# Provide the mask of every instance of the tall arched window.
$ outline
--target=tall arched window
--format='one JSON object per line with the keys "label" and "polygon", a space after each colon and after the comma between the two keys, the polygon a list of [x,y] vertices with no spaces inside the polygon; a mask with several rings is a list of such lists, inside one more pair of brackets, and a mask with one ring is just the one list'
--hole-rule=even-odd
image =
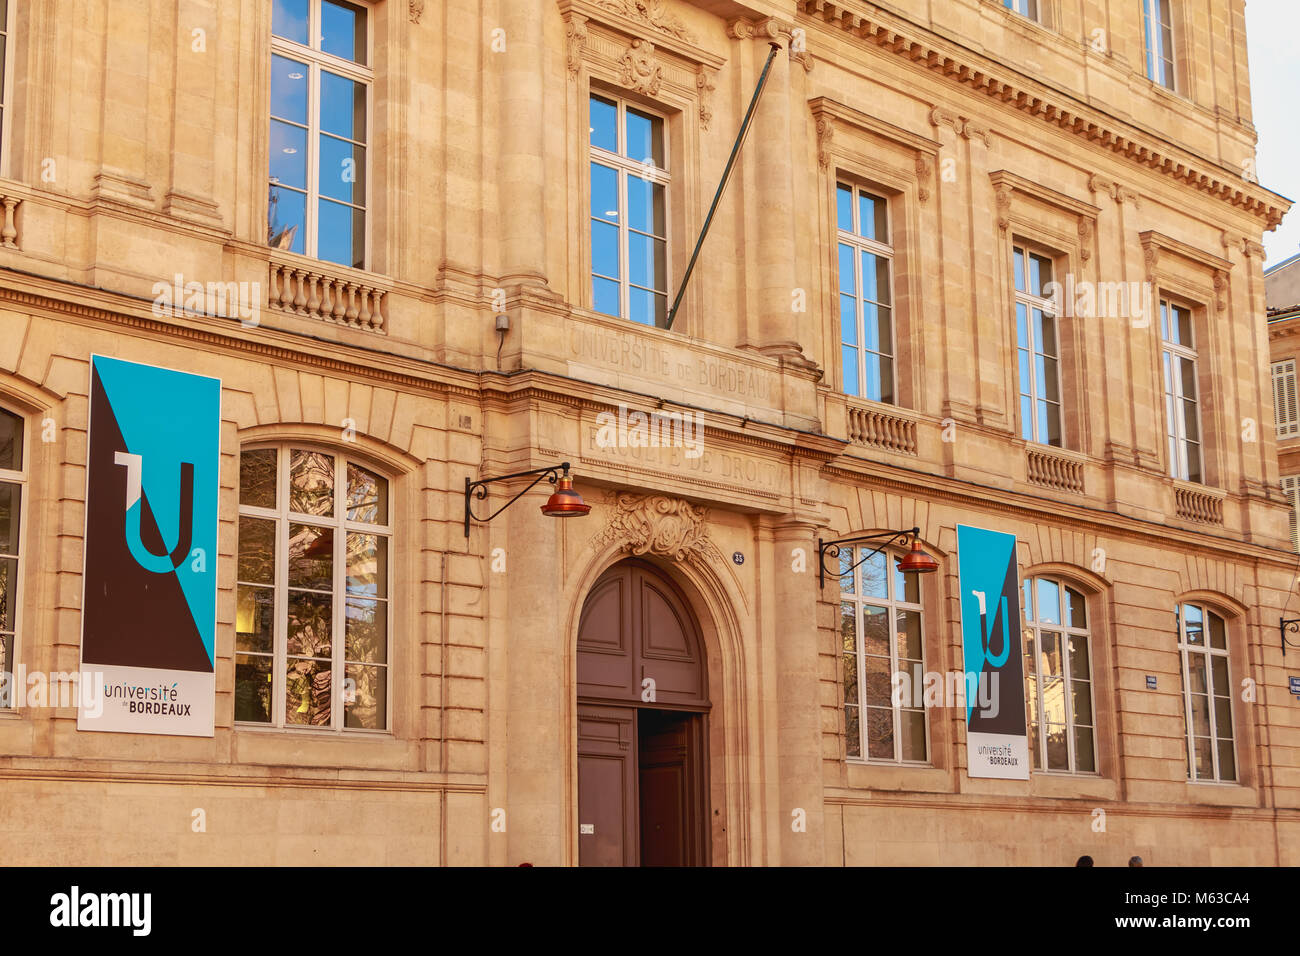
{"label": "tall arched window", "polygon": [[1034,769],[1074,773],[1096,773],[1095,720],[1091,666],[1092,658],[1085,595],[1057,578],[1035,577],[1024,580],[1023,612],[1025,619],[1024,643],[1027,707],[1030,743]]}
{"label": "tall arched window", "polygon": [[[18,599],[24,490],[26,486],[24,469],[25,435],[24,418],[0,407],[0,673],[12,673],[14,665],[16,640],[18,635]],[[18,702],[8,694],[12,681],[0,681],[0,687],[6,688],[0,698],[0,709],[12,708]]]}
{"label": "tall arched window", "polygon": [[[922,595],[919,574],[898,570],[898,557],[881,552],[870,557],[854,570],[851,566],[871,550],[845,546],[841,551],[841,653],[844,694],[847,757],[879,761],[925,763],[929,758],[926,715],[923,699],[924,664]],[[900,694],[894,695],[894,675],[899,675]]]}
{"label": "tall arched window", "polygon": [[364,466],[332,452],[289,445],[246,449],[241,452],[236,642],[235,721],[265,725],[335,730],[386,730],[388,726],[391,513],[388,480]]}
{"label": "tall arched window", "polygon": [[1203,781],[1237,781],[1232,712],[1232,686],[1230,680],[1226,623],[1224,619],[1201,603],[1183,603],[1175,608],[1185,720],[1189,779]]}

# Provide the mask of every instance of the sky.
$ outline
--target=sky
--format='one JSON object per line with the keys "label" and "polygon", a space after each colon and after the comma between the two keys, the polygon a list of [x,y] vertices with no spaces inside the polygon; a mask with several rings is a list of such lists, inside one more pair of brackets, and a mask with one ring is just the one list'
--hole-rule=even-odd
{"label": "sky", "polygon": [[1267,255],[1266,268],[1300,252],[1300,105],[1300,59],[1297,55],[1297,33],[1300,26],[1300,3],[1295,0],[1246,0],[1247,36],[1254,124],[1259,138],[1256,157],[1258,177],[1261,185],[1298,203],[1274,232],[1265,232],[1263,240]]}

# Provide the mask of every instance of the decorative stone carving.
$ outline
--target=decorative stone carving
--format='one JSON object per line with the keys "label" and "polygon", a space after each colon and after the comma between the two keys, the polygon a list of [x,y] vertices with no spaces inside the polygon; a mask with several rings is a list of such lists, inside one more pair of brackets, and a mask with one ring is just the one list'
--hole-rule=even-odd
{"label": "decorative stone carving", "polygon": [[818,119],[816,130],[818,145],[818,155],[819,165],[823,170],[830,166],[830,149],[834,134],[834,122],[828,117],[824,116]]}
{"label": "decorative stone carving", "polygon": [[1151,242],[1144,242],[1143,247],[1147,281],[1153,285],[1157,283],[1157,276],[1160,254],[1160,250],[1158,246]]}
{"label": "decorative stone carving", "polygon": [[936,106],[931,111],[929,115],[929,121],[931,125],[937,127],[945,125],[959,132],[959,119],[956,114],[940,106]]}
{"label": "decorative stone carving", "polygon": [[708,538],[708,510],[679,499],[661,495],[640,495],[629,493],[611,493],[608,498],[616,507],[616,511],[598,537],[598,543],[602,545],[620,541],[622,550],[634,556],[650,555],[681,561],[693,557],[705,557],[720,560],[720,553]]}
{"label": "decorative stone carving", "polygon": [[566,62],[568,71],[571,77],[576,78],[582,63],[583,53],[588,39],[587,20],[579,15],[571,14],[566,19]]}
{"label": "decorative stone carving", "polygon": [[2,220],[4,225],[0,229],[0,245],[6,248],[16,249],[20,248],[18,241],[18,232],[16,224],[16,212],[23,199],[16,197],[0,195],[0,202],[3,206]]}
{"label": "decorative stone carving", "polygon": [[964,119],[961,124],[961,135],[970,140],[978,138],[984,143],[985,147],[989,147],[989,128],[985,125],[970,119]]}
{"label": "decorative stone carving", "polygon": [[1080,255],[1082,260],[1086,262],[1090,259],[1092,252],[1092,243],[1094,232],[1094,224],[1093,220],[1084,216],[1080,216],[1078,223],[1078,234],[1080,238]]}
{"label": "decorative stone carving", "polygon": [[754,37],[755,31],[753,24],[743,19],[736,19],[728,23],[726,29],[726,33],[729,38],[742,40]]}
{"label": "decorative stone carving", "polygon": [[698,93],[698,110],[700,125],[703,130],[707,131],[712,120],[711,95],[717,88],[712,82],[705,67],[701,65],[697,68],[696,85]]}
{"label": "decorative stone carving", "polygon": [[1243,253],[1248,257],[1253,257],[1263,259],[1265,256],[1265,247],[1260,243],[1243,237],[1242,244]]}
{"label": "decorative stone carving", "polygon": [[620,61],[620,80],[625,87],[648,95],[656,95],[659,91],[663,77],[663,68],[654,55],[655,49],[653,43],[635,37]]}
{"label": "decorative stone carving", "polygon": [[408,0],[408,16],[411,23],[418,25],[423,14],[425,6],[425,0]]}
{"label": "decorative stone carving", "polygon": [[929,156],[923,153],[918,153],[915,162],[915,168],[918,178],[918,196],[921,202],[927,202],[930,196],[930,183],[933,172],[933,164]]}
{"label": "decorative stone carving", "polygon": [[595,6],[645,24],[652,28],[682,41],[694,44],[697,40],[686,28],[682,21],[668,12],[666,0],[594,0]]}
{"label": "decorative stone carving", "polygon": [[1227,306],[1228,274],[1222,270],[1215,270],[1213,277],[1213,283],[1216,294],[1216,307],[1221,311],[1226,310]]}
{"label": "decorative stone carving", "polygon": [[1003,183],[995,187],[995,198],[997,210],[997,223],[1000,230],[1005,232],[1009,227],[1009,221],[1012,193],[1012,188],[1009,184]]}
{"label": "decorative stone carving", "polygon": [[1094,174],[1089,177],[1088,189],[1093,193],[1102,192],[1114,199],[1114,183],[1106,178]]}

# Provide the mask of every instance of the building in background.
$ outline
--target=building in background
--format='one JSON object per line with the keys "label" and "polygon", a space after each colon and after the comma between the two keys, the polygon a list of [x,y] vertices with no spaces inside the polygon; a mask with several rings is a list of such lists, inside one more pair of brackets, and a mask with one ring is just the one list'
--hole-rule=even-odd
{"label": "building in background", "polygon": [[1264,277],[1267,318],[1270,341],[1271,368],[1275,413],[1275,430],[1282,487],[1290,508],[1290,531],[1294,550],[1300,551],[1300,527],[1297,517],[1300,512],[1300,440],[1300,411],[1297,407],[1296,359],[1300,354],[1295,337],[1300,328],[1300,265],[1300,255],[1295,255],[1265,270]]}
{"label": "building in background", "polygon": [[[87,492],[118,502],[174,618],[211,618],[212,735],[175,733],[151,710],[132,733],[96,729],[79,709],[12,692],[0,720],[0,857],[9,863],[436,864],[1066,864],[1086,853],[1102,864],[1300,864],[1300,702],[1290,695],[1276,621],[1294,611],[1295,572],[1269,387],[1261,240],[1290,204],[1242,175],[1254,153],[1242,1],[602,0],[185,2],[161,17],[146,4],[110,2],[99,17],[76,16],[67,0],[11,1],[6,10],[0,184],[0,631],[6,670],[77,671],[85,627],[113,625],[125,653],[153,647],[161,597],[127,604],[115,621],[84,619],[118,584],[87,540]],[[1019,645],[1027,780],[971,776],[963,702],[891,692],[896,678],[963,673],[959,525],[1014,535],[1009,591],[1024,596]],[[172,469],[160,479],[132,435],[193,414],[164,387],[92,385],[92,356],[220,379],[219,466],[209,487],[216,500],[216,555],[185,553]],[[772,44],[777,48],[751,130],[671,329],[666,317]],[[564,461],[591,513],[559,521],[541,512],[551,485],[494,481],[467,522],[468,481],[548,469]],[[847,546],[823,580],[820,541],[916,529],[937,573],[896,571],[909,544]],[[182,574],[212,575],[216,605],[207,607]]]}

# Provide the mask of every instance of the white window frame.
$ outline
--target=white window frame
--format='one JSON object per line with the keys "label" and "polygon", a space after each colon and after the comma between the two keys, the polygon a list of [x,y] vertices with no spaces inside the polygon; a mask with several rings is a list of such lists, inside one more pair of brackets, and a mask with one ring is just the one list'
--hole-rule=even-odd
{"label": "white window frame", "polygon": [[13,73],[15,56],[13,46],[15,11],[18,0],[8,0],[5,21],[0,24],[0,31],[3,35],[5,64],[0,79],[0,175],[11,176],[11,137],[14,85]]}
{"label": "white window frame", "polygon": [[[1202,434],[1202,391],[1200,385],[1198,354],[1195,347],[1196,336],[1194,311],[1189,307],[1162,297],[1160,301],[1161,317],[1161,369],[1165,395],[1165,408],[1167,444],[1170,453],[1169,474],[1175,479],[1206,484],[1205,452]],[[1196,433],[1194,437],[1187,435],[1185,417],[1182,413],[1182,403],[1186,401],[1180,358],[1191,360],[1196,389]],[[1171,342],[1164,331],[1173,327],[1175,308],[1189,314],[1189,323],[1193,344],[1189,346]],[[1190,444],[1195,444],[1199,461],[1200,479],[1190,479],[1189,450]],[[1173,401],[1173,410],[1169,409],[1171,397]]]}
{"label": "white window frame", "polygon": [[[0,482],[18,484],[20,496],[18,514],[19,530],[16,555],[8,554],[4,557],[17,557],[16,574],[10,597],[13,602],[13,630],[10,645],[10,660],[0,661],[0,670],[13,673],[15,664],[20,655],[20,643],[23,633],[23,602],[21,598],[23,584],[25,577],[26,549],[24,544],[28,534],[29,488],[28,476],[30,444],[31,417],[10,405],[0,405],[0,409],[18,418],[22,423],[21,470],[0,469]],[[0,705],[0,714],[11,714],[19,711],[24,700],[24,688],[17,687],[13,681],[8,681],[10,699],[7,706]]]}
{"label": "white window frame", "polygon": [[1042,0],[1003,0],[1003,7],[1040,24],[1041,11],[1040,7]]}
{"label": "white window frame", "polygon": [[[271,721],[234,721],[238,729],[254,728],[277,731],[392,735],[394,604],[393,600],[394,502],[392,477],[366,462],[329,447],[306,442],[276,442],[243,444],[239,452],[276,450],[276,505],[274,509],[238,504],[238,516],[275,521],[275,550],[273,594],[272,706]],[[327,727],[286,722],[287,615],[288,599],[288,536],[291,522],[334,530],[333,558],[334,578],[332,591],[331,724]],[[346,538],[348,532],[375,534],[387,541],[387,592],[381,596],[386,602],[385,725],[383,729],[346,727],[343,691],[346,666]],[[291,452],[297,450],[330,455],[335,461],[334,514],[330,518],[289,511]],[[347,520],[346,468],[350,461],[388,481],[388,525],[377,525]],[[236,598],[238,602],[238,547],[236,551]],[[265,582],[246,582],[253,586],[266,587]],[[233,655],[252,653],[236,649]]]}
{"label": "white window frame", "polygon": [[[591,175],[590,162],[615,169],[617,177],[619,255],[619,318],[631,321],[630,217],[628,212],[627,177],[632,176],[662,186],[664,190],[664,258],[666,309],[671,310],[673,290],[671,244],[672,226],[671,176],[667,167],[671,160],[670,132],[668,118],[662,111],[647,107],[639,102],[632,103],[616,93],[599,88],[590,88],[586,100],[589,128],[591,98],[598,97],[616,104],[617,153],[598,147],[588,139],[588,181]],[[651,156],[638,161],[627,155],[626,111],[630,108],[659,120],[662,135],[665,169],[655,165]],[[589,242],[594,242],[592,220],[599,218],[609,225],[607,217],[597,217],[591,207],[590,181],[588,187],[586,227]],[[595,306],[594,280],[596,276],[594,249],[588,261],[588,291],[593,311]],[[613,277],[599,275],[603,280],[614,281]],[[659,291],[651,289],[653,295]]]}
{"label": "white window frame", "polygon": [[[366,99],[366,141],[361,144],[365,151],[365,177],[363,255],[362,270],[370,270],[373,227],[373,196],[372,163],[374,131],[374,7],[362,0],[345,0],[349,4],[366,11],[366,67],[320,50],[321,0],[308,0],[308,38],[312,41],[310,47],[271,33],[270,53],[306,63],[308,68],[306,190],[303,255],[318,260],[318,210],[321,197],[319,186],[320,92],[320,75],[322,68],[364,85]],[[269,206],[270,178],[269,131],[272,118],[268,87],[267,117],[268,121],[268,154],[266,162]],[[340,264],[327,260],[319,260],[344,268],[356,268],[351,264]],[[286,123],[301,128],[294,120],[280,119]],[[355,209],[354,204],[328,199]],[[281,186],[292,192],[298,192],[296,187]]]}
{"label": "white window frame", "polygon": [[[837,204],[839,188],[846,187],[852,191],[851,214],[851,232],[840,228],[836,213],[836,230],[835,261],[838,274],[839,245],[848,245],[853,251],[854,286],[858,393],[847,392],[843,366],[842,320],[838,306],[841,293],[836,284],[836,341],[839,347],[839,361],[841,365],[841,392],[854,398],[895,406],[899,405],[897,339],[894,248],[891,243],[870,239],[860,234],[860,196],[864,194],[884,205],[886,235],[893,240],[893,203],[889,197],[845,178],[837,178],[835,185]],[[865,251],[888,262],[889,325],[890,399],[874,399],[862,393],[866,380],[866,363],[864,290],[862,271],[862,255]],[[879,308],[881,303],[871,301]]]}
{"label": "white window frame", "polygon": [[[1173,15],[1172,0],[1143,0],[1143,20],[1144,58],[1147,78],[1156,85],[1174,92],[1178,92],[1176,70],[1176,36]],[[1166,61],[1161,54],[1158,35],[1167,26],[1170,36],[1170,60]],[[1167,4],[1168,22],[1163,19],[1160,13],[1162,4]],[[1166,62],[1168,63],[1166,79],[1160,78]]]}
{"label": "white window frame", "polygon": [[[1015,311],[1023,304],[1027,312],[1026,324],[1027,346],[1030,360],[1028,390],[1022,381],[1016,398],[1018,407],[1020,395],[1029,394],[1031,414],[1030,431],[1033,437],[1026,440],[1052,447],[1064,447],[1066,442],[1064,411],[1064,394],[1061,375],[1060,317],[1054,314],[1052,300],[1016,286],[1014,260],[1017,254],[1023,257],[1022,274],[1028,287],[1030,272],[1030,255],[1050,262],[1054,282],[1056,262],[1054,257],[1022,243],[1015,243],[1013,247],[1013,264],[1012,281]],[[1054,403],[1039,394],[1034,370],[1037,354],[1043,354],[1034,333],[1033,309],[1038,309],[1052,316],[1055,321],[1056,339],[1055,372],[1058,400]],[[1053,446],[1044,435],[1040,435],[1037,408],[1040,401],[1055,405],[1060,443]],[[1018,314],[1012,314],[1016,325],[1017,375],[1019,379],[1019,352],[1024,349],[1019,339],[1019,327]],[[1024,438],[1023,422],[1020,437]]]}
{"label": "white window frame", "polygon": [[[858,714],[858,755],[846,756],[850,762],[880,765],[931,766],[933,755],[928,707],[912,705],[917,693],[922,693],[926,663],[926,616],[924,610],[924,578],[917,574],[918,602],[908,602],[896,594],[896,563],[902,558],[901,554],[884,550],[888,598],[865,596],[861,583],[864,564],[852,570],[853,593],[842,591],[844,574],[837,575],[841,613],[844,604],[853,604],[854,613],[856,678],[858,691],[856,700],[848,700],[843,691],[844,650],[841,637],[837,635],[840,686],[843,705],[856,707]],[[890,705],[894,731],[894,757],[870,757],[867,735],[868,724],[865,691],[866,664],[864,618],[864,606],[885,607],[888,618],[891,686]],[[899,611],[915,612],[920,620],[921,662],[908,662],[920,672],[910,674],[911,697],[902,706],[894,702],[892,677],[900,672],[896,620]],[[926,755],[924,760],[904,759],[902,753],[901,715],[902,711],[921,712],[924,726]],[[862,558],[872,547],[841,546],[841,568]],[[846,755],[848,729],[846,719]],[[919,676],[922,686],[916,686]],[[872,709],[884,709],[873,704]]]}
{"label": "white window frame", "polygon": [[[1236,716],[1233,712],[1233,686],[1230,655],[1231,635],[1228,618],[1202,603],[1185,601],[1178,604],[1176,612],[1184,709],[1188,780],[1196,783],[1239,784],[1239,761],[1237,757],[1238,744],[1235,736]],[[1194,726],[1192,716],[1189,654],[1206,654],[1207,692],[1213,774],[1211,778],[1199,778],[1196,773]],[[1192,605],[1201,611],[1203,624],[1201,645],[1189,644],[1186,639],[1186,617],[1182,609]],[[1216,696],[1226,696],[1229,703],[1229,717],[1232,725],[1226,738],[1218,733],[1216,709],[1214,703]],[[1216,695],[1213,673],[1213,661],[1214,657],[1222,657],[1226,662],[1228,695]],[[1218,744],[1220,740],[1231,741],[1233,753],[1233,777],[1225,778],[1221,771]],[[1223,623],[1225,649],[1211,648],[1209,620],[1211,614]]]}
{"label": "white window frame", "polygon": [[1290,438],[1300,434],[1300,411],[1298,413],[1296,362],[1293,358],[1272,363],[1271,370],[1274,397],[1276,438],[1281,439]]}
{"label": "white window frame", "polygon": [[[1035,679],[1035,698],[1031,720],[1036,722],[1039,728],[1038,747],[1030,759],[1034,773],[1094,776],[1099,774],[1097,717],[1094,660],[1094,651],[1088,627],[1069,626],[1064,623],[1068,605],[1067,588],[1081,596],[1089,621],[1093,615],[1086,591],[1065,579],[1050,574],[1025,578],[1023,589],[1026,617],[1025,628],[1033,632],[1035,650],[1032,675]],[[1061,639],[1062,683],[1065,704],[1068,763],[1067,769],[1049,768],[1047,757],[1046,711],[1043,692],[1042,637],[1044,630]],[[1073,687],[1076,679],[1072,675],[1070,638],[1079,638],[1087,645],[1089,702],[1092,724],[1080,725],[1075,715]],[[1043,624],[1039,611],[1037,583],[1040,579],[1055,584],[1059,590],[1061,623]],[[1093,770],[1079,770],[1075,731],[1078,726],[1087,726],[1092,730],[1093,751],[1092,756]]]}
{"label": "white window frame", "polygon": [[1281,485],[1283,493],[1289,505],[1289,534],[1293,550],[1300,553],[1300,476],[1281,476]]}

